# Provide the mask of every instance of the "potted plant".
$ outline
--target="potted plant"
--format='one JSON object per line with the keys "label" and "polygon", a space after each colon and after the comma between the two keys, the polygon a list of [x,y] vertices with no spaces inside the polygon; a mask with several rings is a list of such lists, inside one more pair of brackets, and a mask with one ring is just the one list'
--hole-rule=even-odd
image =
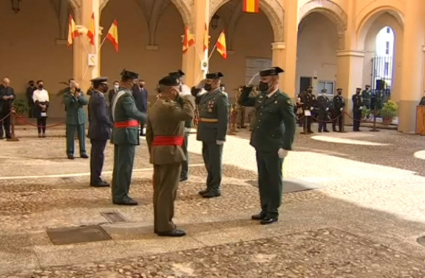
{"label": "potted plant", "polygon": [[389,100],[383,105],[383,106],[380,112],[380,116],[382,117],[382,123],[385,125],[389,125],[392,121],[397,115],[398,110],[398,106],[395,101]]}
{"label": "potted plant", "polygon": [[[14,108],[17,115],[18,116],[22,117],[26,117],[27,116],[29,111],[30,111],[30,108],[26,100],[22,98],[17,98],[13,103]],[[23,122],[16,119],[15,120],[15,124],[19,125],[20,124],[24,124]]]}

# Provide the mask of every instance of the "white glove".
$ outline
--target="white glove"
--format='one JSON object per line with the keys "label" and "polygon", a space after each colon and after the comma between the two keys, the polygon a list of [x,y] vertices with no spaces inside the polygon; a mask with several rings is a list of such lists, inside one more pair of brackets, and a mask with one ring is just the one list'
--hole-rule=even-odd
{"label": "white glove", "polygon": [[278,150],[278,154],[279,158],[284,158],[288,155],[288,151],[281,148]]}
{"label": "white glove", "polygon": [[219,145],[223,145],[224,143],[224,141],[218,140],[216,140],[216,144]]}
{"label": "white glove", "polygon": [[343,108],[340,108],[340,111],[343,111]]}
{"label": "white glove", "polygon": [[310,110],[313,110],[314,108],[315,107],[311,107]]}
{"label": "white glove", "polygon": [[330,110],[328,109],[330,108],[326,108],[326,111]]}
{"label": "white glove", "polygon": [[189,87],[185,85],[182,85],[182,91],[180,92],[179,93],[180,96],[191,95],[191,91]]}
{"label": "white glove", "polygon": [[191,132],[191,128],[189,128],[185,127],[184,130],[185,133],[190,133]]}
{"label": "white glove", "polygon": [[359,110],[362,110],[364,108],[361,106],[360,105]]}
{"label": "white glove", "polygon": [[247,86],[248,84],[248,86],[253,84],[254,79],[259,75],[258,71],[251,79],[248,83]]}

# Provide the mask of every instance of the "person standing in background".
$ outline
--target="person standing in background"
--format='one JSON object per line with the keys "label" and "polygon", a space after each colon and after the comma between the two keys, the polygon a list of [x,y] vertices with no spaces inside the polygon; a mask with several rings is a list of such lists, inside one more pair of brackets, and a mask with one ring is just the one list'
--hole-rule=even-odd
{"label": "person standing in background", "polygon": [[33,98],[33,93],[36,89],[35,84],[33,80],[32,80],[28,82],[28,86],[26,92],[26,96],[29,109],[28,114],[28,118],[38,117],[35,115],[34,108],[35,110]]}
{"label": "person standing in background", "polygon": [[[135,83],[133,87],[133,96],[136,103],[136,106],[139,111],[143,113],[147,113],[148,105],[148,93],[146,89],[145,88],[145,84],[144,80],[138,80],[140,81],[135,81]],[[145,128],[144,123],[141,123],[140,128],[140,136],[144,136],[145,135],[144,126]]]}
{"label": "person standing in background", "polygon": [[3,128],[7,140],[11,138],[10,124],[11,124],[10,118],[11,120],[10,113],[12,108],[13,100],[14,102],[16,96],[15,95],[14,89],[10,86],[10,81],[8,78],[4,78],[1,85],[0,86],[0,140],[4,138],[3,135]]}
{"label": "person standing in background", "polygon": [[108,102],[110,106],[111,106],[113,99],[113,97],[117,94],[119,87],[119,83],[120,85],[119,81],[114,81],[113,86],[113,87],[110,91],[109,89],[108,96]]}
{"label": "person standing in background", "polygon": [[45,135],[46,129],[47,116],[47,112],[49,105],[49,96],[48,91],[44,89],[44,83],[42,80],[38,80],[37,83],[37,89],[33,91],[32,96],[33,101],[34,105],[34,115],[37,119],[37,123],[38,135],[39,138],[44,138],[47,136]]}

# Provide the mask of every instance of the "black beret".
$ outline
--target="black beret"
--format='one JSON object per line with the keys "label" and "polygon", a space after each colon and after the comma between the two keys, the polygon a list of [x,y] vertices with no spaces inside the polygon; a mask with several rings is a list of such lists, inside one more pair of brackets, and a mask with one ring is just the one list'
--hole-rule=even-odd
{"label": "black beret", "polygon": [[103,83],[107,83],[108,79],[107,77],[98,77],[96,78],[95,78],[91,80],[90,80],[93,84],[94,88],[95,87]]}
{"label": "black beret", "polygon": [[275,76],[279,74],[279,73],[283,73],[285,71],[279,67],[273,67],[271,68],[260,71],[260,75],[261,77],[270,76]]}
{"label": "black beret", "polygon": [[164,86],[178,86],[180,85],[180,81],[174,76],[166,76],[160,80],[158,84]]}
{"label": "black beret", "polygon": [[134,72],[128,71],[124,69],[121,73],[121,76],[126,77],[133,79],[137,79],[139,76],[140,75]]}

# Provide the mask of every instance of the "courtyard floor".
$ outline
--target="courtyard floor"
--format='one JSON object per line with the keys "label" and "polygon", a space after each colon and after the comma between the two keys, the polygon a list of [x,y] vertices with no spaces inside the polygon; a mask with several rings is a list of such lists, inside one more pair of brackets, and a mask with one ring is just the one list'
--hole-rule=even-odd
{"label": "courtyard floor", "polygon": [[[189,234],[183,238],[160,238],[153,234],[151,166],[148,161],[146,144],[143,139],[137,151],[131,196],[141,203],[135,207],[119,207],[111,204],[109,189],[88,187],[89,161],[78,158],[72,161],[66,159],[64,128],[59,126],[48,131],[48,138],[38,139],[34,129],[28,126],[18,126],[16,132],[20,140],[16,142],[0,141],[0,277],[244,277],[345,277],[349,278],[424,277],[425,248],[416,242],[425,232],[425,137],[403,134],[390,130],[370,133],[366,127],[359,133],[316,133],[307,136],[297,134],[294,147],[284,163],[285,184],[289,187],[312,189],[285,193],[279,223],[263,226],[250,220],[251,215],[259,212],[258,190],[256,186],[256,168],[254,151],[249,145],[249,131],[243,130],[235,136],[228,136],[224,149],[224,175],[222,197],[209,200],[201,199],[197,193],[204,185],[206,175],[200,155],[202,145],[195,140],[195,135],[190,135],[190,180],[181,184],[176,204],[175,223]],[[100,225],[110,236],[112,240],[54,246],[46,233],[47,229],[85,226]],[[112,146],[108,144],[103,178],[110,181],[112,168]],[[125,218],[124,222],[110,223],[101,213],[118,212]]]}

